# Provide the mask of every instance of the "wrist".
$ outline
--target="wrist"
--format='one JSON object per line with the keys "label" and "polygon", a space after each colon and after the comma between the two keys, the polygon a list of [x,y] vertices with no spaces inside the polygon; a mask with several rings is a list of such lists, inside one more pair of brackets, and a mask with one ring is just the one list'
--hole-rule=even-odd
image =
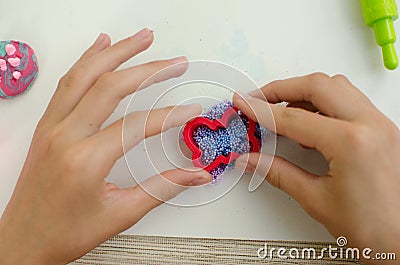
{"label": "wrist", "polygon": [[[395,218],[396,215],[389,216],[387,215],[375,218],[375,222],[368,226],[364,226],[364,228],[358,238],[358,240],[360,247],[372,249],[374,253],[396,253],[396,256],[400,254],[400,241],[398,240],[400,237],[400,225],[395,221],[400,220],[400,218]],[[374,220],[371,217],[370,220]]]}
{"label": "wrist", "polygon": [[0,256],[1,258],[0,265],[13,265],[17,264],[32,265],[45,265],[49,264],[42,260],[38,252],[38,247],[33,234],[32,231],[26,231],[30,229],[19,229],[15,222],[8,222],[6,212],[0,220]]}

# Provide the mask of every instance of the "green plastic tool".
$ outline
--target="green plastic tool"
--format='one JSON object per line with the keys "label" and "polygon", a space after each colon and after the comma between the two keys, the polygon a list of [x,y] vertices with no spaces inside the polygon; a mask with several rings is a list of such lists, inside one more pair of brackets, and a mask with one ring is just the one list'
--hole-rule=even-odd
{"label": "green plastic tool", "polygon": [[394,22],[398,17],[398,13],[396,4],[395,0],[360,0],[362,8],[364,19],[366,24],[374,29],[375,37],[377,44],[382,47],[382,51],[384,64],[387,69],[392,70],[396,69],[399,63],[394,44],[396,40],[396,35],[394,26]]}

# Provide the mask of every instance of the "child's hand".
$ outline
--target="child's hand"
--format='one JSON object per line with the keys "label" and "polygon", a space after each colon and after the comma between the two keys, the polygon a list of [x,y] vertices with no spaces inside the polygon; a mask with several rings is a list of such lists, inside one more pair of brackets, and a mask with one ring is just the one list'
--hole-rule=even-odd
{"label": "child's hand", "polygon": [[[321,152],[331,165],[327,176],[316,176],[279,157],[274,157],[270,171],[266,174],[271,156],[255,154],[245,155],[237,160],[236,167],[264,174],[269,182],[294,197],[309,214],[324,225],[335,236],[346,236],[350,244],[361,247],[370,247],[375,251],[398,251],[400,247],[400,133],[395,124],[378,111],[366,97],[344,77],[340,75],[331,78],[323,74],[313,74],[308,76],[273,82],[254,92],[245,101],[237,94],[234,98],[235,105],[255,120],[255,113],[260,113],[267,108],[271,108],[276,124],[276,133],[290,138],[307,147],[314,148]],[[272,130],[274,121],[264,117],[258,117],[261,124]],[[287,107],[266,103],[265,98],[271,103],[290,102]]]}
{"label": "child's hand", "polygon": [[[132,226],[148,212],[162,202],[149,195],[138,186],[126,189],[120,189],[105,180],[115,161],[123,155],[122,136],[122,119],[103,129],[102,125],[123,98],[135,91],[143,81],[156,72],[178,62],[186,62],[185,58],[152,62],[123,70],[115,71],[121,64],[149,47],[153,40],[153,33],[145,28],[137,34],[111,46],[109,37],[103,33],[60,81],[58,88],[36,130],[27,159],[13,195],[0,221],[0,248],[1,264],[65,264],[83,255],[110,237]],[[132,148],[144,138],[158,134],[163,130],[180,125],[201,112],[201,106],[193,106],[170,108],[131,113],[125,120],[128,131],[125,135],[125,147]],[[175,196],[187,186],[204,184],[211,181],[210,175],[204,171],[191,172],[183,170],[171,170],[146,180],[146,188],[158,197],[167,200]],[[188,64],[184,63],[169,72],[165,79],[183,74]],[[168,181],[182,185],[180,189]]]}

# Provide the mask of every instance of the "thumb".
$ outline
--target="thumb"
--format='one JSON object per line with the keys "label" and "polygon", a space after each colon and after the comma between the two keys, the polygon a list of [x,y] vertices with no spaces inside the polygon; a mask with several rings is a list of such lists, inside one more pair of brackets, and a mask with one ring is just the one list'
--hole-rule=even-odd
{"label": "thumb", "polygon": [[158,175],[156,175],[148,179],[134,188],[136,189],[140,188],[142,191],[146,192],[148,196],[143,198],[145,199],[142,202],[149,210],[161,204],[170,200],[175,197],[179,194],[187,189],[192,186],[199,186],[207,184],[211,182],[212,178],[210,174],[206,171],[198,168],[191,168],[189,169],[175,169],[166,171]]}
{"label": "thumb", "polygon": [[235,168],[250,173],[259,175],[261,177],[265,177],[270,184],[292,196],[295,200],[299,202],[303,208],[309,208],[310,204],[317,197],[313,195],[319,191],[316,187],[316,181],[321,177],[310,173],[302,169],[290,162],[280,157],[261,153],[252,153],[248,154],[244,154],[236,160]]}
{"label": "thumb", "polygon": [[175,169],[166,171],[152,177],[151,177],[140,184],[134,187],[119,190],[121,205],[119,205],[119,212],[123,214],[122,219],[128,228],[141,219],[145,215],[154,208],[168,201],[187,189],[192,186],[199,186],[207,184],[212,181],[211,175],[206,171],[196,168],[190,169]]}

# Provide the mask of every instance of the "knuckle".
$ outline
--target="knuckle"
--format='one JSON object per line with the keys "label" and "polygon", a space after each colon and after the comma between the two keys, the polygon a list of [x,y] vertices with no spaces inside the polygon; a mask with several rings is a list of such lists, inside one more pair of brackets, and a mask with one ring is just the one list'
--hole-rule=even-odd
{"label": "knuckle", "polygon": [[278,164],[279,166],[279,161],[283,158],[278,157],[274,157],[274,161],[271,166],[270,170],[267,172],[266,176],[266,180],[273,186],[279,189],[281,189],[280,180],[281,174]]}
{"label": "knuckle", "polygon": [[298,112],[302,111],[301,109],[286,107],[287,108],[283,108],[282,111],[281,115],[283,120],[288,120],[289,122],[293,120],[298,116]]}
{"label": "knuckle", "polygon": [[271,82],[267,85],[269,89],[277,88],[280,87],[283,81],[284,80],[275,80]]}
{"label": "knuckle", "polygon": [[341,74],[336,74],[338,75],[334,75],[332,78],[332,79],[342,82],[349,82],[348,78],[345,76]]}
{"label": "knuckle", "polygon": [[[75,145],[73,146],[68,148],[64,150],[60,156],[60,161],[59,161],[65,173],[72,176],[77,174],[81,175],[87,173],[90,167],[88,162],[89,162],[87,155],[86,157],[86,152],[84,152],[80,146],[81,145]],[[91,168],[95,170],[96,167]]]}
{"label": "knuckle", "polygon": [[301,109],[297,109],[291,108],[285,107],[287,108],[282,108],[282,110],[280,116],[276,122],[276,128],[279,133],[285,135],[286,133],[286,124],[288,124],[292,123],[297,119],[298,113],[302,111]]}
{"label": "knuckle", "polygon": [[59,86],[65,86],[72,87],[74,86],[84,78],[84,74],[82,70],[77,68],[78,67],[73,67],[60,79]]}
{"label": "knuckle", "polygon": [[46,133],[40,135],[41,140],[40,138],[41,145],[42,143],[45,148],[43,149],[48,153],[52,153],[50,154],[57,153],[62,147],[63,142],[64,143],[65,139],[65,135],[64,131],[61,126],[56,126],[49,131],[44,132]]}
{"label": "knuckle", "polygon": [[167,60],[160,60],[158,61],[153,61],[146,64],[148,71],[147,75],[149,76],[145,86],[150,86],[148,85],[159,83],[163,81],[169,76],[173,76],[173,68],[168,68],[172,66],[171,62]]}
{"label": "knuckle", "polygon": [[149,119],[150,112],[148,111],[136,111],[131,113],[130,113],[125,117],[128,119],[139,123],[145,121]]}
{"label": "knuckle", "polygon": [[173,64],[168,60],[159,60],[157,61],[153,61],[148,63],[152,70],[153,68],[155,73],[156,72],[157,72],[166,68],[167,68]]}
{"label": "knuckle", "polygon": [[177,111],[175,106],[167,106],[169,107],[165,107],[162,111],[162,115],[159,115],[164,118],[162,118],[160,126],[161,127],[163,131],[169,128],[175,127],[180,125],[178,120],[175,118],[174,117],[174,111]]}
{"label": "knuckle", "polygon": [[273,186],[279,189],[281,189],[280,183],[280,179],[279,170],[277,169],[274,171],[270,171],[266,176],[266,180]]}
{"label": "knuckle", "polygon": [[170,200],[176,196],[177,192],[176,188],[172,185],[174,184],[168,184],[170,185],[166,185],[162,188],[159,199],[164,202],[166,202]]}
{"label": "knuckle", "polygon": [[376,150],[376,137],[374,134],[373,130],[365,126],[361,125],[353,125],[344,130],[346,141],[350,148],[355,151],[361,154],[367,155]]}
{"label": "knuckle", "polygon": [[321,72],[317,72],[309,75],[308,77],[310,85],[309,86],[305,88],[305,92],[304,99],[306,101],[313,102],[313,98],[317,95],[319,90],[323,89],[327,82],[331,80],[329,76],[326,74]]}
{"label": "knuckle", "polygon": [[114,76],[112,72],[107,72],[105,73],[104,73],[97,79],[96,84],[96,89],[104,90],[108,90],[109,87],[114,84],[113,80],[113,76]]}
{"label": "knuckle", "polygon": [[317,84],[322,83],[329,79],[329,76],[327,74],[320,72],[315,72],[317,73],[313,73],[308,76],[308,79],[309,77],[311,83],[315,83]]}
{"label": "knuckle", "polygon": [[58,85],[59,89],[61,87],[65,87],[65,86],[69,87],[73,86],[73,80],[69,74],[68,73],[66,74],[60,78]]}
{"label": "knuckle", "polygon": [[115,82],[114,78],[114,74],[112,72],[109,72],[102,74],[97,80],[94,86],[95,93],[97,93],[101,95],[112,96],[112,98],[116,98],[116,100],[120,100],[124,97],[121,94],[110,88],[114,86]]}
{"label": "knuckle", "polygon": [[159,60],[157,61],[152,61],[147,63],[147,66],[151,68],[152,69],[154,69],[154,71],[158,71],[156,70],[161,69],[166,66],[167,66],[167,64],[165,60]]}

